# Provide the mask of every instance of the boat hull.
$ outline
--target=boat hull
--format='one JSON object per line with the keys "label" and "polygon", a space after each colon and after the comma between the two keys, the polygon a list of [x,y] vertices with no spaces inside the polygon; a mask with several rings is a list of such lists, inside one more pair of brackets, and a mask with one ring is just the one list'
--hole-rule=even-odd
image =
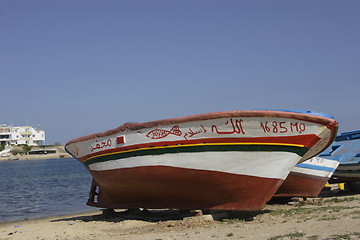
{"label": "boat hull", "polygon": [[340,163],[338,167],[334,173],[330,181],[333,183],[360,182],[360,130],[356,130],[349,132],[344,132],[337,136],[335,140],[331,146],[327,150],[320,154],[320,157],[331,159],[337,159]]}
{"label": "boat hull", "polygon": [[[281,179],[259,177],[233,174],[211,171],[153,166],[151,167],[141,167],[134,169],[113,170],[106,172],[101,172],[93,173],[94,178],[100,181],[93,184],[101,186],[100,194],[95,202],[96,193],[89,198],[88,205],[99,207],[128,209],[129,208],[154,208],[197,209],[216,209],[239,210],[257,210],[263,208],[276,190],[283,183]],[[108,179],[114,179],[110,185]]]}
{"label": "boat hull", "polygon": [[274,111],[236,111],[196,115],[182,118],[170,119],[140,124],[125,124],[116,129],[75,139],[66,144],[67,151],[82,162],[94,178],[88,204],[92,206],[110,208],[163,208],[196,209],[253,210],[260,210],[277,190],[295,164],[310,158],[329,146],[336,134],[337,122],[331,119],[304,114]]}
{"label": "boat hull", "polygon": [[339,166],[333,175],[332,180],[332,182],[360,182],[360,163],[348,163],[350,164],[343,163],[345,164],[340,164]]}
{"label": "boat hull", "polygon": [[257,210],[263,208],[265,204],[273,195],[281,184],[289,171],[301,157],[295,153],[283,152],[256,152],[248,151],[244,152],[233,151],[229,152],[212,152],[184,153],[144,156],[127,159],[128,163],[121,159],[91,164],[88,168],[99,187],[99,194],[94,191],[88,202],[88,205],[111,208],[131,208],[135,207],[152,208],[207,209],[250,210]]}
{"label": "boat hull", "polygon": [[275,195],[275,197],[314,197],[318,196],[330,178],[333,174],[339,164],[339,162],[335,160],[330,160],[318,157],[314,157],[302,163],[296,165],[290,172],[288,176],[278,190]]}

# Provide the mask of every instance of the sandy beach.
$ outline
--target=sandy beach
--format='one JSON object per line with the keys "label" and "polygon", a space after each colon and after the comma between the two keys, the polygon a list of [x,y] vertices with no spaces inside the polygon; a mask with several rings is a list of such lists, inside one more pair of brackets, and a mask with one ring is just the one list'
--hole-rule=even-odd
{"label": "sandy beach", "polygon": [[134,211],[116,210],[116,212],[98,210],[93,212],[81,214],[62,216],[32,220],[27,220],[0,224],[0,239],[41,239],[45,240],[56,239],[131,239],[136,240],[145,239],[156,240],[179,239],[264,239],[272,240],[279,239],[360,239],[360,194],[350,193],[346,194],[342,193],[311,199],[294,198],[289,202],[268,204],[263,210],[256,212],[234,212],[214,211],[210,212],[192,211],[162,210],[140,210]]}

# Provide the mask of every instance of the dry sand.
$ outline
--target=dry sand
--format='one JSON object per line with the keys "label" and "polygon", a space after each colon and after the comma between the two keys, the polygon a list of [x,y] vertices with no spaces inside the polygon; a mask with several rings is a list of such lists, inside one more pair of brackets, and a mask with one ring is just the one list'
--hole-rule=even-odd
{"label": "dry sand", "polygon": [[0,239],[38,239],[42,240],[63,239],[122,239],[137,240],[144,239],[155,240],[194,239],[198,240],[205,239],[267,239],[271,240],[280,239],[360,239],[360,194],[343,194],[335,196],[316,198],[304,201],[296,198],[287,203],[268,204],[261,212],[227,212],[221,211],[208,213],[199,211],[187,212],[181,212],[174,210],[146,210],[134,212],[116,210],[116,213],[98,211],[89,213],[32,220],[29,220],[0,224]]}

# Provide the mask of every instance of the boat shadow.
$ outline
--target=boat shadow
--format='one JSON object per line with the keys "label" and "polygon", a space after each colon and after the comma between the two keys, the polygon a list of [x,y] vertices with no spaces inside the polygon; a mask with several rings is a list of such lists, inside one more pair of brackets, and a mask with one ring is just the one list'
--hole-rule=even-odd
{"label": "boat shadow", "polygon": [[[78,221],[89,222],[93,221],[104,222],[120,222],[128,220],[136,220],[150,222],[158,222],[176,220],[183,220],[190,217],[202,217],[206,220],[215,221],[233,220],[246,221],[252,221],[256,216],[272,212],[272,210],[266,209],[255,211],[237,211],[215,210],[188,210],[166,209],[133,209],[123,210],[117,209],[116,211],[112,209],[102,209],[101,214],[93,213],[89,213],[89,215],[84,215],[72,217],[66,217],[53,220],[50,222],[73,221]],[[336,190],[330,190],[324,189],[317,197],[309,198],[293,197],[283,198],[272,198],[266,205],[288,205],[299,206],[308,204],[312,205],[318,203],[320,203],[324,200],[344,196],[351,196],[359,194],[360,191]]]}
{"label": "boat shadow", "polygon": [[203,210],[173,210],[169,209],[153,210],[144,209],[142,210],[138,209],[124,210],[120,211],[116,211],[112,209],[104,209],[101,214],[89,215],[85,215],[73,217],[63,218],[51,221],[51,222],[72,221],[79,221],[88,222],[92,221],[107,222],[120,222],[128,220],[136,220],[150,222],[158,222],[176,220],[183,220],[190,217],[201,217],[206,220],[215,221],[221,221],[229,219],[234,219],[242,221],[252,221],[258,215],[266,213],[271,212],[270,210],[248,211],[241,211]]}

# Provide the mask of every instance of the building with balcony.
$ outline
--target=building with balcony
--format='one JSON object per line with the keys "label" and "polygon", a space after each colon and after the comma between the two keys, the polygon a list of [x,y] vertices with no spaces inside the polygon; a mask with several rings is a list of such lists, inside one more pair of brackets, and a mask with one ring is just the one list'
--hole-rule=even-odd
{"label": "building with balcony", "polygon": [[0,124],[0,145],[10,146],[13,145],[19,145],[24,144],[30,146],[32,146],[43,145],[45,141],[45,133],[44,131],[40,129],[36,129],[30,126],[19,126],[17,127],[5,124]]}

